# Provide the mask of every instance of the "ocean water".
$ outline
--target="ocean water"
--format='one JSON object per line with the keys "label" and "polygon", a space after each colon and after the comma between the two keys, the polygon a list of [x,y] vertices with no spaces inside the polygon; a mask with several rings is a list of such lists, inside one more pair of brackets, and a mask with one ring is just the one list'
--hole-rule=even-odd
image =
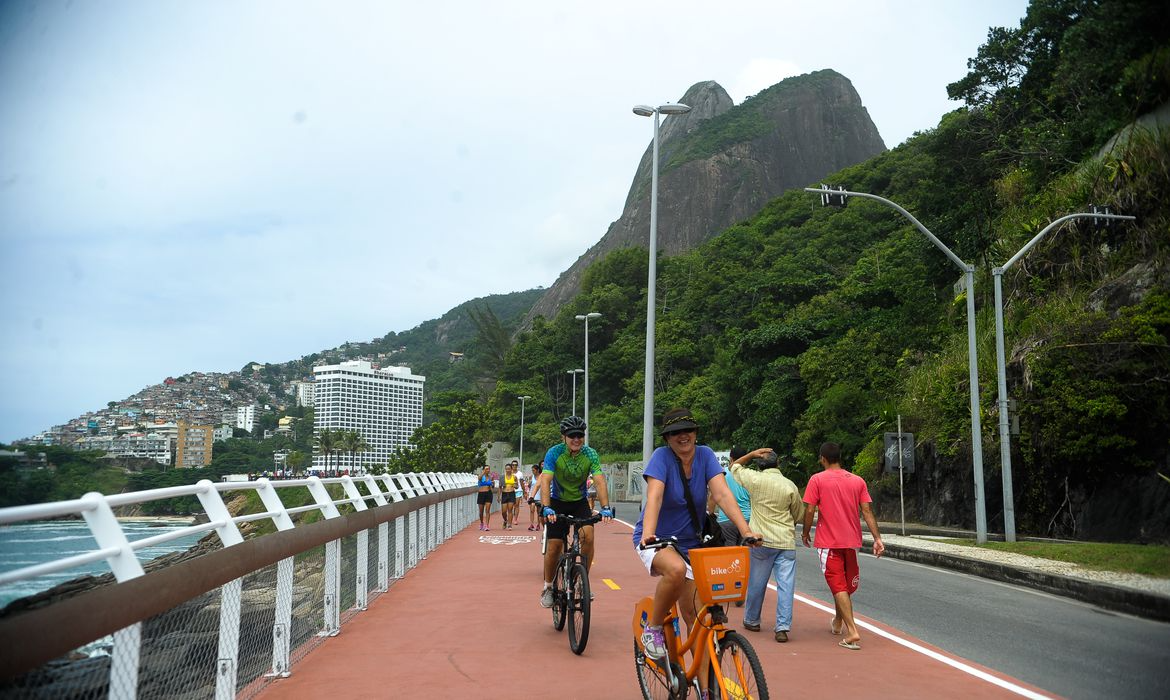
{"label": "ocean water", "polygon": [[[53,520],[0,526],[0,573],[94,550],[98,547],[84,521]],[[108,573],[111,569],[103,559],[89,564],[64,571],[0,586],[0,607],[20,598],[42,591],[79,576]],[[129,540],[134,541],[163,533],[182,529],[185,525],[173,520],[123,522],[122,526]],[[184,551],[197,543],[203,532],[137,551],[138,559],[144,563],[154,558],[177,551]]]}

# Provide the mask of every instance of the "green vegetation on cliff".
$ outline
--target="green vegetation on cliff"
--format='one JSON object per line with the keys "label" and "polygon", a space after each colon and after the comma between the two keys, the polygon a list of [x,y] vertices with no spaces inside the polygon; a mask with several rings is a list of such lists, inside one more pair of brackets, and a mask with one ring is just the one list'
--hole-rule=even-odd
{"label": "green vegetation on cliff", "polygon": [[[1096,152],[1111,134],[1170,97],[1166,26],[1153,4],[1119,0],[1092,3],[1036,0],[1018,29],[993,29],[966,77],[949,88],[968,105],[896,149],[834,175],[831,182],[889,198],[911,212],[963,258],[977,264],[976,294],[985,472],[990,520],[995,525],[999,503],[991,268],[1004,262],[1051,220],[1096,204],[1139,217],[1134,224],[1102,229],[1080,220],[1055,231],[1005,278],[1009,392],[1018,403],[1021,433],[1015,445],[1017,518],[1022,531],[1071,535],[1109,508],[1095,503],[1109,488],[1141,488],[1153,465],[1168,458],[1165,426],[1170,424],[1170,272],[1170,145],[1165,134],[1139,132],[1098,158]],[[824,439],[842,443],[850,466],[885,490],[880,471],[881,438],[901,413],[934,472],[919,475],[919,516],[931,522],[972,522],[965,298],[956,268],[900,215],[876,203],[854,199],[845,210],[821,209],[813,196],[793,190],[690,254],[659,261],[655,415],[675,405],[691,406],[703,422],[702,440],[717,446],[769,444],[796,457],[805,478],[815,467],[815,450]],[[572,316],[594,310],[604,315],[590,324],[591,441],[604,452],[637,452],[641,444],[646,250],[617,252],[591,267],[577,298],[521,336],[508,355],[493,402],[496,436],[518,442],[520,394],[528,394],[525,442],[545,446],[556,438],[556,420],[572,411],[569,369],[581,365],[582,327]],[[1165,517],[1143,511],[1110,537],[1167,536]],[[723,135],[751,128],[729,120]]]}
{"label": "green vegetation on cliff", "polygon": [[811,87],[818,88],[830,84],[837,84],[841,75],[831,70],[822,70],[812,73],[787,79],[764,90],[737,106],[704,122],[694,136],[681,143],[680,147],[663,166],[664,172],[690,161],[705,159],[724,152],[731,146],[765,136],[776,128],[774,121],[765,114],[765,107],[782,101],[787,97]]}

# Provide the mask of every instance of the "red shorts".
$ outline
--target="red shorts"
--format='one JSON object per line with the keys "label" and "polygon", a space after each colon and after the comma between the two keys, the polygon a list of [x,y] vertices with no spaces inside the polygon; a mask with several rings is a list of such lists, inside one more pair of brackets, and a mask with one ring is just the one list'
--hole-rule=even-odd
{"label": "red shorts", "polygon": [[833,549],[817,549],[822,571],[831,593],[845,592],[851,595],[859,588],[859,569],[856,550],[851,548],[837,548]]}

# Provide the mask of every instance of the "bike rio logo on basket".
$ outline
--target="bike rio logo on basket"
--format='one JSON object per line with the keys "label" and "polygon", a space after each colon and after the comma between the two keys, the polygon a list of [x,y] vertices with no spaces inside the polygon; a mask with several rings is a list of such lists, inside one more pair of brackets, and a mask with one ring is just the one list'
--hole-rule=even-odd
{"label": "bike rio logo on basket", "polygon": [[[711,591],[715,600],[727,599],[728,596],[718,595],[718,593],[725,591],[728,583],[732,583],[735,591],[730,597],[737,598],[743,587],[743,581],[740,575],[742,567],[740,559],[736,559],[726,566],[720,566],[716,565],[710,566],[708,578],[711,582]],[[730,577],[730,581],[726,580]]]}
{"label": "bike rio logo on basket", "polygon": [[719,603],[744,599],[750,566],[745,561],[746,547],[722,547],[718,548],[694,549],[690,553],[696,588],[705,603]]}
{"label": "bike rio logo on basket", "polygon": [[740,559],[734,559],[727,567],[712,566],[710,569],[710,575],[714,576],[719,575],[736,574],[740,572],[741,568],[741,563]]}

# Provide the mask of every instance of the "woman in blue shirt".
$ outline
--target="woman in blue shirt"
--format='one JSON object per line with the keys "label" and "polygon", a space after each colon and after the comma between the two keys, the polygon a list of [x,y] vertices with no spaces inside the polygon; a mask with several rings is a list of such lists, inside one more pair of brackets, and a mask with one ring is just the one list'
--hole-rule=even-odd
{"label": "woman in blue shirt", "polygon": [[[699,545],[698,535],[683,492],[684,484],[690,489],[698,518],[705,518],[708,495],[723,509],[743,537],[761,538],[759,534],[750,531],[727,484],[717,457],[709,447],[697,444],[697,425],[689,409],[674,409],[664,414],[661,434],[668,444],[655,450],[644,470],[643,477],[646,482],[646,503],[634,531],[633,540],[636,547],[659,537],[676,537],[680,548],[685,552]],[[666,656],[662,625],[672,605],[677,602],[689,628],[695,618],[693,573],[688,562],[675,549],[667,547],[655,550],[635,549],[651,575],[660,577],[655,590],[653,609],[642,639],[646,655],[660,660]]]}

